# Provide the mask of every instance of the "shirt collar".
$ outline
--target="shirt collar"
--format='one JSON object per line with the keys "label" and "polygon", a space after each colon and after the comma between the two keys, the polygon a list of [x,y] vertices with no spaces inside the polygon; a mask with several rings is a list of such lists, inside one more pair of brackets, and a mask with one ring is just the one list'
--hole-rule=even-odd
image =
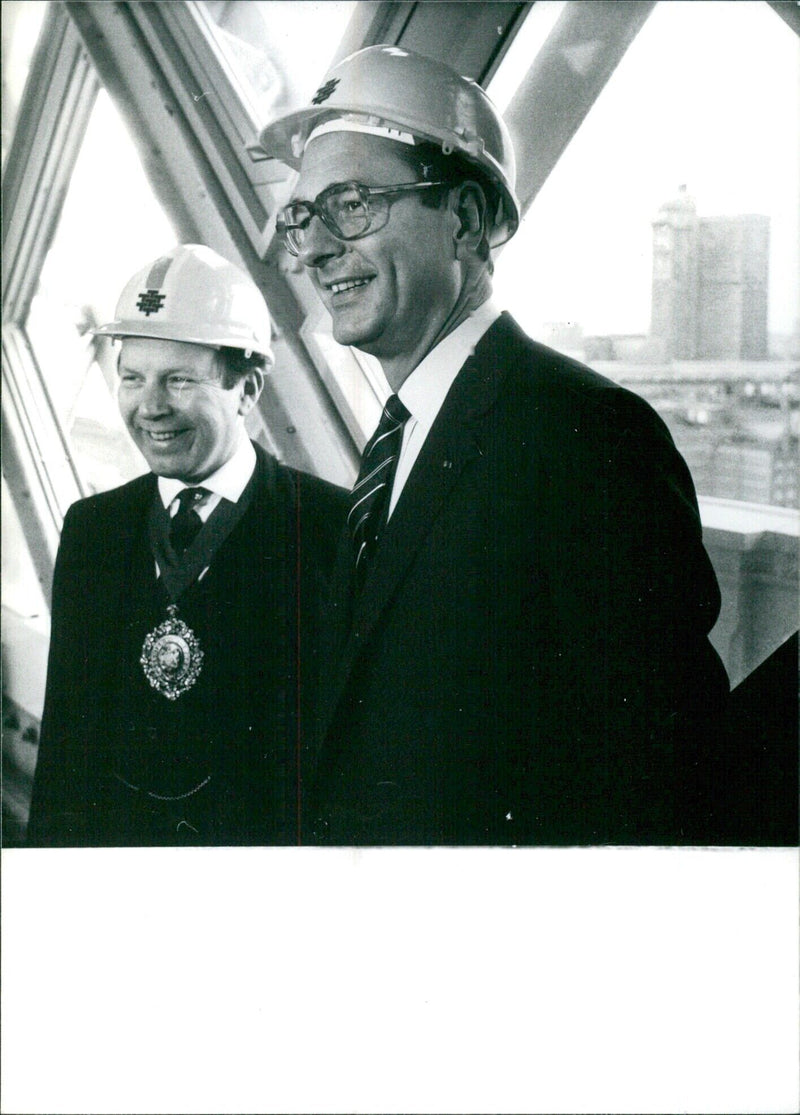
{"label": "shirt collar", "polygon": [[409,376],[398,391],[398,395],[413,417],[423,426],[431,427],[458,373],[485,333],[500,315],[500,309],[490,297],[431,350]]}
{"label": "shirt collar", "polygon": [[218,469],[202,481],[200,485],[188,485],[180,479],[162,477],[158,477],[158,490],[164,507],[168,508],[180,491],[187,487],[201,486],[211,492],[234,503],[238,502],[255,469],[256,455],[252,444],[247,437],[242,437],[239,446],[232,456]]}

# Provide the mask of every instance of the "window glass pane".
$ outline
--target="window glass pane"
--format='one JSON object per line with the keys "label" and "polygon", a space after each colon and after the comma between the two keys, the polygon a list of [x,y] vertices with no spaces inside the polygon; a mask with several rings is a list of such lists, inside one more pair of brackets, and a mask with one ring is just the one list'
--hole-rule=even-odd
{"label": "window glass pane", "polygon": [[49,4],[44,1],[33,3],[28,0],[6,0],[0,7],[2,15],[2,97],[0,101],[0,112],[2,116],[2,158],[3,164],[12,141],[16,125],[19,108],[34,52]]}
{"label": "window glass pane", "polygon": [[317,88],[343,36],[356,4],[342,0],[251,0],[206,0],[203,6],[217,28],[219,45],[245,88],[254,120],[262,127],[277,116],[306,102]]}
{"label": "window glass pane", "polygon": [[660,3],[641,30],[534,202],[516,237],[504,249],[497,263],[496,294],[532,336],[580,358],[648,398],[666,420],[702,494],[782,506],[798,506],[798,362],[800,358],[798,197],[800,193],[799,116],[800,40],[767,4],[727,2]]}
{"label": "window glass pane", "polygon": [[92,326],[112,319],[118,296],[131,274],[177,242],[175,231],[153,195],[133,145],[105,91],[100,90],[77,161],[54,240],[46,258],[26,326],[46,387],[86,491],[105,490],[146,471],[146,466],[127,435],[116,407],[116,355],[105,341],[98,344],[89,331]]}
{"label": "window glass pane", "polygon": [[507,51],[488,88],[493,102],[500,112],[504,114],[509,106],[518,87],[530,68],[534,59],[554,28],[566,6],[567,0],[535,0]]}

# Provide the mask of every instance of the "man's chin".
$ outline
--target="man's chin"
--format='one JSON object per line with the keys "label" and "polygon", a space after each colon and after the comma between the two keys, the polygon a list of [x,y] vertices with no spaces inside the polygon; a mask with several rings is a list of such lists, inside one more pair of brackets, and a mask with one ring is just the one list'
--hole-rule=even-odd
{"label": "man's chin", "polygon": [[360,323],[350,320],[343,319],[337,315],[332,317],[332,332],[335,341],[340,344],[357,348],[368,353],[371,345],[377,338],[376,331],[372,329],[365,323]]}
{"label": "man's chin", "polygon": [[143,454],[151,472],[166,479],[175,479],[186,483],[192,482],[187,479],[187,470],[186,463],[175,460],[171,460],[152,454]]}
{"label": "man's chin", "polygon": [[164,479],[176,480],[188,485],[194,482],[183,470],[164,466],[156,462],[151,462],[150,465],[151,472]]}

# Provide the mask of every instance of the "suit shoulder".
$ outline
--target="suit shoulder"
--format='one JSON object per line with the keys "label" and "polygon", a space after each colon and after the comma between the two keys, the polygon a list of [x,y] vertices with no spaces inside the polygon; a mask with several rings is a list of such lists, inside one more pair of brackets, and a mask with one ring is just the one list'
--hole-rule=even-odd
{"label": "suit shoulder", "polygon": [[287,465],[268,455],[272,479],[277,487],[291,493],[291,497],[301,508],[310,513],[316,510],[323,512],[330,510],[335,511],[347,505],[348,490],[312,474]]}
{"label": "suit shoulder", "polygon": [[337,542],[347,515],[348,497],[347,490],[306,472],[278,465],[278,483],[290,496],[300,552],[304,566],[314,568],[319,572],[327,572],[333,561]]}
{"label": "suit shoulder", "polygon": [[347,515],[349,492],[345,489],[307,473],[298,471],[294,475],[298,520],[303,537],[312,550],[319,548],[332,556],[335,543],[339,536]]}
{"label": "suit shoulder", "polygon": [[295,499],[300,498],[312,504],[320,504],[325,506],[338,504],[347,497],[347,490],[307,472],[291,467],[276,458],[259,444],[254,442],[262,485],[267,489],[275,487],[291,493]]}
{"label": "suit shoulder", "polygon": [[589,432],[602,440],[616,439],[632,431],[672,442],[672,438],[660,416],[645,399],[577,360],[530,338],[511,319],[509,331],[514,358],[505,365],[513,396],[524,400],[531,414],[542,421],[543,428],[559,438],[565,430]]}
{"label": "suit shoulder", "polygon": [[303,502],[311,502],[316,503],[323,508],[338,509],[347,506],[349,493],[347,489],[308,473],[297,470],[294,474],[294,481],[298,497]]}
{"label": "suit shoulder", "polygon": [[119,487],[83,498],[70,505],[65,517],[65,524],[74,525],[80,523],[90,523],[98,519],[102,519],[112,514],[124,514],[126,510],[140,503],[150,496],[154,488],[154,477],[149,472]]}
{"label": "suit shoulder", "polygon": [[262,464],[263,493],[267,500],[275,500],[286,511],[295,516],[304,536],[310,541],[315,535],[331,537],[338,532],[344,520],[348,503],[348,490],[307,472],[285,465],[259,447],[259,458]]}

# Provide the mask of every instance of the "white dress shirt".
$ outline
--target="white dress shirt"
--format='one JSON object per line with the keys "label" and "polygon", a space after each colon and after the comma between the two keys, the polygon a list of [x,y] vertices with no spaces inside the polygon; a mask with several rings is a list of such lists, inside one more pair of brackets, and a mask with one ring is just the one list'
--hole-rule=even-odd
{"label": "white dress shirt", "polygon": [[397,394],[412,416],[406,422],[389,505],[390,517],[431,428],[460,370],[485,333],[500,315],[499,307],[490,299],[485,302],[431,350],[408,377]]}
{"label": "white dress shirt", "polygon": [[223,497],[233,503],[237,503],[255,470],[256,460],[255,450],[248,437],[244,436],[234,454],[217,470],[198,484],[187,485],[184,481],[174,478],[158,477],[158,489],[163,505],[169,511],[170,517],[174,517],[179,508],[178,494],[188,487],[204,487],[210,494],[192,508],[205,523]]}

